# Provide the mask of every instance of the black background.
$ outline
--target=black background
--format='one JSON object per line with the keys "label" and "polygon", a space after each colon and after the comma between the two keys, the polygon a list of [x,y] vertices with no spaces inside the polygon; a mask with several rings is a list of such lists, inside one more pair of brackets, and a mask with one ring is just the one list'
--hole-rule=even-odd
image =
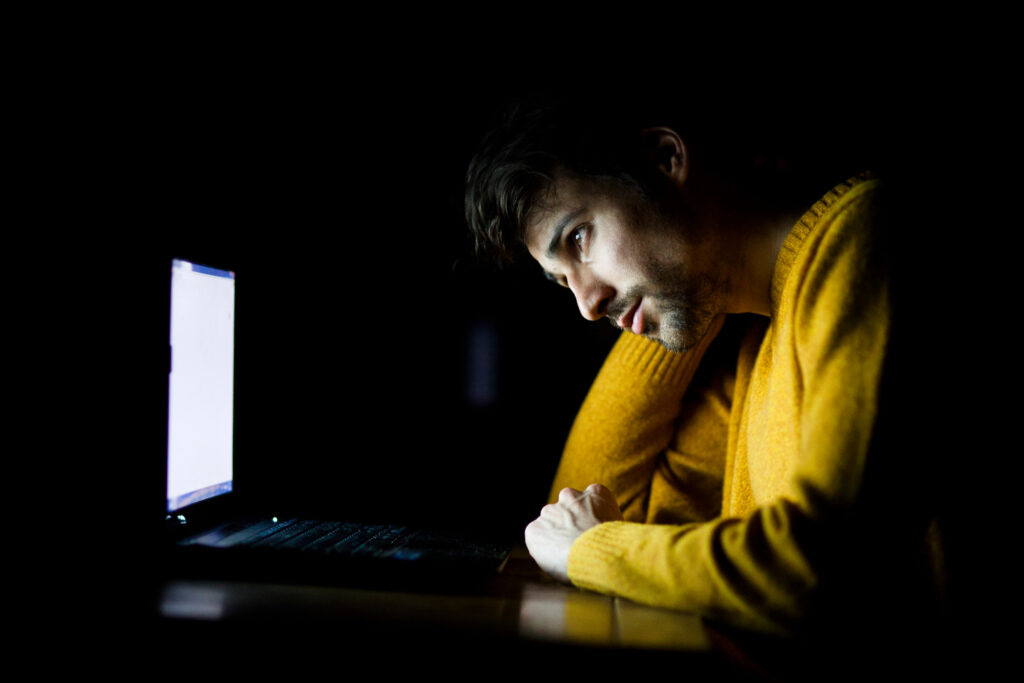
{"label": "black background", "polygon": [[[103,613],[119,602],[137,610],[157,573],[148,553],[164,525],[168,260],[176,256],[235,270],[238,276],[237,440],[239,489],[277,492],[267,502],[286,511],[478,525],[517,540],[544,501],[566,433],[614,334],[608,324],[582,321],[570,295],[548,284],[528,262],[499,274],[469,259],[460,197],[466,164],[498,105],[538,86],[582,85],[600,108],[616,81],[675,98],[693,130],[729,141],[745,163],[800,162],[823,191],[869,165],[912,179],[902,275],[915,344],[906,441],[947,483],[940,493],[958,532],[948,551],[968,580],[981,573],[974,563],[991,551],[979,530],[994,529],[989,493],[1008,453],[1001,432],[1018,421],[991,387],[1013,385],[1002,359],[1015,357],[1014,338],[1000,323],[1013,313],[1014,251],[1006,246],[1014,221],[992,221],[985,210],[1003,201],[998,161],[1017,158],[1005,147],[1001,44],[977,25],[916,16],[908,22],[870,12],[769,25],[752,18],[707,23],[654,16],[604,26],[549,26],[548,17],[500,8],[491,16],[430,16],[386,7],[380,17],[277,16],[253,10],[219,16],[174,13],[53,15],[15,26],[7,95],[11,212],[4,242],[8,364],[18,383],[9,413],[14,433],[29,437],[8,446],[6,482],[23,527],[45,551],[10,561],[45,581],[25,596],[41,625]],[[481,323],[495,332],[498,380],[495,400],[481,407],[467,400],[467,335]],[[995,584],[987,570],[959,596],[971,614]],[[49,532],[72,526],[77,547]]]}
{"label": "black background", "polygon": [[[363,37],[352,23],[342,35],[311,31],[260,31],[223,21],[207,31],[201,23],[181,33],[153,26],[63,52],[49,63],[46,78],[29,78],[30,159],[25,173],[40,196],[31,229],[34,261],[59,263],[62,276],[47,283],[44,315],[56,328],[57,347],[40,400],[46,415],[69,417],[75,428],[46,427],[75,445],[61,476],[72,491],[61,498],[80,514],[112,519],[127,509],[146,524],[162,524],[166,405],[166,299],[169,258],[178,257],[237,271],[237,486],[248,491],[276,491],[270,502],[284,511],[403,518],[485,526],[516,539],[543,503],[570,423],[615,335],[609,324],[583,322],[570,294],[544,281],[536,267],[525,261],[501,272],[473,262],[462,210],[463,177],[471,154],[501,105],[522,93],[570,86],[591,94],[590,106],[601,107],[623,82],[675,102],[689,129],[725,142],[741,166],[784,163],[815,179],[817,195],[870,165],[910,175],[930,165],[932,141],[954,110],[938,107],[963,96],[935,86],[961,76],[959,63],[922,53],[899,56],[859,36],[818,45],[812,55],[794,33],[785,52],[693,40],[660,53],[637,48],[596,55],[593,42],[575,43],[556,57],[541,37],[526,33],[498,41],[487,34],[377,33]],[[468,337],[478,328],[493,332],[497,393],[483,406],[468,400]]]}
{"label": "black background", "polygon": [[[148,150],[140,172],[154,175],[143,190],[137,218],[140,237],[152,231],[164,241],[163,252],[236,270],[238,291],[237,430],[240,489],[275,490],[275,505],[297,505],[323,514],[384,514],[489,524],[518,533],[542,505],[570,422],[614,335],[609,325],[583,322],[570,295],[548,284],[528,262],[502,273],[472,262],[460,202],[466,165],[496,107],[507,97],[510,83],[529,89],[522,81],[477,80],[442,63],[429,63],[364,78],[338,70],[305,69],[301,66],[204,70],[198,82],[170,75],[157,90],[149,124],[140,130]],[[786,118],[729,86],[716,89],[705,116],[741,139],[769,135],[775,145],[791,142],[793,127],[765,131],[766,121]],[[493,333],[497,392],[486,406],[474,405],[467,396],[468,338],[481,325]],[[801,145],[815,145],[819,129],[803,124]],[[848,175],[821,178],[821,192]],[[596,107],[606,95],[598,79],[593,93]]]}

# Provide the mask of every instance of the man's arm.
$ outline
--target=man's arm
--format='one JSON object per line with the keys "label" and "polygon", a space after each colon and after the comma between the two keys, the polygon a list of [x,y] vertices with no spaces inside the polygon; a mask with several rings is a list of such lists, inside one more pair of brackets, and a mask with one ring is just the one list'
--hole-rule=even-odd
{"label": "man's arm", "polygon": [[625,519],[646,522],[652,484],[659,458],[675,437],[682,399],[707,349],[722,327],[724,316],[714,321],[705,338],[691,351],[681,354],[669,352],[656,342],[625,331],[609,354],[574,422],[548,500],[556,502],[565,487],[580,490],[597,481],[614,492]]}

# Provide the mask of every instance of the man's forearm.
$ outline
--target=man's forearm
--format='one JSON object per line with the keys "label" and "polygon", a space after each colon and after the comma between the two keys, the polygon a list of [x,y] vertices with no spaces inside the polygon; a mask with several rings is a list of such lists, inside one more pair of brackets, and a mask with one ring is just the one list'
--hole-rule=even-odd
{"label": "man's forearm", "polygon": [[581,489],[596,481],[614,490],[626,520],[644,521],[652,476],[658,455],[664,451],[673,438],[681,400],[706,349],[720,329],[723,319],[714,322],[708,334],[698,347],[684,354],[675,354],[653,341],[625,332],[610,353],[581,408],[571,431],[548,501],[555,502],[560,491],[567,487]]}

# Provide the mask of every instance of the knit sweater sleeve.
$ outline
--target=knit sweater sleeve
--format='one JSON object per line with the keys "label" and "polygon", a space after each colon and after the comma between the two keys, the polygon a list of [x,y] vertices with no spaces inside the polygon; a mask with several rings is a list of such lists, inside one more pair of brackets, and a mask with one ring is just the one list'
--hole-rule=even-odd
{"label": "knit sweater sleeve", "polygon": [[672,353],[654,341],[625,331],[611,351],[587,395],[570,432],[550,494],[550,501],[556,500],[560,489],[567,487],[582,489],[592,483],[602,483],[615,493],[626,520],[641,521],[646,519],[652,483],[658,458],[673,438],[682,397],[704,353],[721,328],[723,321],[721,317],[714,320],[703,340],[693,349],[685,353]]}
{"label": "knit sweater sleeve", "polygon": [[[576,585],[654,605],[685,610],[738,625],[773,632],[791,632],[820,610],[824,595],[837,591],[837,550],[853,539],[869,539],[879,516],[861,514],[864,477],[869,451],[875,452],[872,438],[889,329],[889,287],[871,236],[874,219],[868,200],[850,200],[844,210],[829,215],[794,260],[782,305],[773,324],[774,352],[765,372],[755,372],[748,393],[750,399],[738,439],[749,456],[749,476],[765,488],[773,473],[786,474],[772,495],[751,510],[707,522],[676,526],[614,522],[596,526],[578,539],[570,551],[568,574]],[[901,500],[873,501],[872,507],[890,506],[889,513],[899,514]],[[792,372],[779,371],[788,362]]]}

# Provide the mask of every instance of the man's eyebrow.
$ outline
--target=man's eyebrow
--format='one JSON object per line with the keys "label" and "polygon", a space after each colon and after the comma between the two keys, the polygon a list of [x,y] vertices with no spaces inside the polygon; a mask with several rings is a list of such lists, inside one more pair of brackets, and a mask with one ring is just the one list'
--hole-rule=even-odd
{"label": "man's eyebrow", "polygon": [[566,226],[576,219],[586,210],[582,207],[564,215],[556,225],[551,239],[548,246],[546,254],[548,258],[553,258],[556,254],[558,246],[561,240],[561,236]]}

